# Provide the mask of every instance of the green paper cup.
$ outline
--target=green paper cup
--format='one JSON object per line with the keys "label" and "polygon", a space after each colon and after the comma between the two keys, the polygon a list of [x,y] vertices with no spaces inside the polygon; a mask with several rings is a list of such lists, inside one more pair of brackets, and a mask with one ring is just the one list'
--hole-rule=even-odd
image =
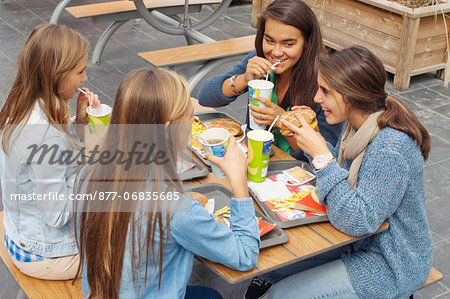
{"label": "green paper cup", "polygon": [[248,157],[249,161],[248,168],[248,177],[250,181],[255,182],[263,182],[267,175],[271,146],[274,135],[266,130],[254,130],[247,133],[248,140]]}
{"label": "green paper cup", "polygon": [[103,132],[106,128],[110,121],[111,112],[112,108],[109,106],[105,104],[100,104],[100,106],[96,108],[93,108],[90,106],[87,107],[86,111],[88,115],[88,120],[90,132],[93,135],[97,135]]}
{"label": "green paper cup", "polygon": [[[272,82],[264,80],[252,80],[248,82],[248,86],[249,104],[260,107],[265,107],[265,105],[254,98],[254,96],[259,96],[266,99],[270,100],[271,98],[274,85]],[[249,110],[249,125],[251,129],[257,129],[264,130],[266,127],[266,125],[261,125],[254,123],[254,119]]]}

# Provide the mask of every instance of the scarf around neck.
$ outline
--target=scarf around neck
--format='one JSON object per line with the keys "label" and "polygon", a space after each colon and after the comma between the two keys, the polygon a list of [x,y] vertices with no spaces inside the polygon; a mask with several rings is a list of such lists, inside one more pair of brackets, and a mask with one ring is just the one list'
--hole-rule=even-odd
{"label": "scarf around neck", "polygon": [[347,181],[351,189],[356,190],[358,175],[366,149],[369,144],[379,132],[380,130],[377,124],[377,120],[379,115],[385,111],[383,110],[371,114],[368,118],[358,130],[347,121],[341,140],[338,158],[338,164],[343,168],[344,160],[348,160],[352,161],[349,171],[349,176]]}

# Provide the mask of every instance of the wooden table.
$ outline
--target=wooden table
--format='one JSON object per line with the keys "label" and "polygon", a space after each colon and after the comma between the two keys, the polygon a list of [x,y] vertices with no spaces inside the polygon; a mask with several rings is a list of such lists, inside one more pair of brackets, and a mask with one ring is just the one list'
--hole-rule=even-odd
{"label": "wooden table", "polygon": [[[202,262],[230,283],[237,283],[257,275],[260,275],[297,262],[343,246],[365,238],[370,235],[355,238],[345,234],[336,229],[328,222],[312,224],[292,228],[284,229],[289,236],[289,241],[283,245],[279,245],[260,250],[256,268],[243,272],[231,269],[223,265],[215,263],[205,259],[199,258]],[[211,172],[208,176],[192,184],[213,183],[219,183],[231,189],[227,179],[220,179],[214,176]],[[296,160],[278,148],[274,146],[274,154],[271,158],[271,161],[282,160]],[[376,233],[378,233],[386,230],[389,225],[385,221]],[[259,209],[259,207],[254,201],[255,207]]]}

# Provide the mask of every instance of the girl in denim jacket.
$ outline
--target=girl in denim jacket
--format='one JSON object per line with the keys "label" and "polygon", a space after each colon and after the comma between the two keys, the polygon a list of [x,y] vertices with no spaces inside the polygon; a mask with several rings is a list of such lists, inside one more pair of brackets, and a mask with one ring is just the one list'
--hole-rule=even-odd
{"label": "girl in denim jacket", "polygon": [[78,33],[64,26],[48,24],[43,24],[35,27],[18,56],[18,72],[12,88],[0,113],[1,148],[0,153],[0,169],[4,210],[5,241],[13,262],[24,273],[38,278],[56,280],[74,278],[79,261],[72,223],[72,202],[69,197],[72,193],[76,163],[73,158],[82,128],[75,128],[74,124],[87,124],[86,107],[91,103],[95,108],[99,103],[97,96],[84,87],[85,94],[78,95],[76,116],[72,118],[68,101],[76,95],[78,89],[87,79],[85,71],[88,56],[89,42]]}
{"label": "girl in denim jacket", "polygon": [[[115,100],[110,124],[98,157],[108,156],[108,161],[99,158],[97,162],[83,168],[76,183],[77,194],[93,199],[83,201],[76,217],[81,257],[82,261],[83,293],[86,298],[183,298],[191,296],[198,298],[216,298],[219,294],[204,288],[200,290],[187,286],[192,271],[194,254],[239,270],[248,270],[255,267],[259,250],[259,231],[254,212],[254,207],[247,188],[247,157],[236,144],[235,139],[231,136],[225,157],[219,158],[208,155],[208,159],[220,167],[228,178],[233,192],[230,207],[231,229],[222,223],[216,222],[212,215],[188,194],[183,194],[183,187],[177,172],[177,157],[186,147],[192,126],[193,110],[186,81],[171,71],[159,69],[153,71],[142,69],[129,73],[119,87]],[[108,193],[115,196],[114,201],[103,196]]]}

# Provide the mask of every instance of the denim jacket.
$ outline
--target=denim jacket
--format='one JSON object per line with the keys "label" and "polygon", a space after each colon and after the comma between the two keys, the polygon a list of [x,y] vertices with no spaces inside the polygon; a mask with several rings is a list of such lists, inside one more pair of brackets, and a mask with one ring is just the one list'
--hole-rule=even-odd
{"label": "denim jacket", "polygon": [[[120,287],[119,298],[184,298],[187,284],[192,273],[194,254],[238,270],[244,271],[252,269],[256,266],[260,242],[258,226],[254,211],[254,206],[251,198],[232,199],[230,206],[230,221],[232,225],[231,230],[225,225],[216,221],[199,203],[186,194],[177,201],[181,201],[170,222],[169,235],[165,237],[166,243],[163,256],[161,285],[158,289],[159,275],[159,267],[155,270],[151,257],[148,261],[149,265],[146,270],[146,261],[147,257],[144,253],[136,274],[139,285],[138,294],[133,279],[131,243],[131,231],[129,228],[125,249]],[[143,231],[140,236],[145,236],[147,219],[143,209],[136,213],[135,219],[142,222]],[[82,289],[85,299],[89,292],[86,270],[83,266]],[[155,252],[159,251],[158,245],[160,238],[158,227],[155,231],[154,248]],[[147,185],[147,191],[151,190],[150,184]],[[141,247],[141,252],[145,253],[146,249]]]}
{"label": "denim jacket", "polygon": [[[46,257],[57,257],[71,255],[78,252],[74,236],[72,221],[72,201],[67,199],[72,194],[76,168],[76,163],[53,163],[52,159],[58,158],[65,151],[72,151],[68,139],[64,133],[50,125],[44,113],[37,104],[36,104],[26,124],[17,125],[6,146],[7,154],[0,146],[0,170],[2,189],[2,199],[4,207],[4,225],[7,236],[18,246],[26,251]],[[33,156],[33,149],[37,149],[41,146],[49,146],[49,152],[43,155],[43,151],[35,151]],[[53,200],[57,197],[61,200]]]}

